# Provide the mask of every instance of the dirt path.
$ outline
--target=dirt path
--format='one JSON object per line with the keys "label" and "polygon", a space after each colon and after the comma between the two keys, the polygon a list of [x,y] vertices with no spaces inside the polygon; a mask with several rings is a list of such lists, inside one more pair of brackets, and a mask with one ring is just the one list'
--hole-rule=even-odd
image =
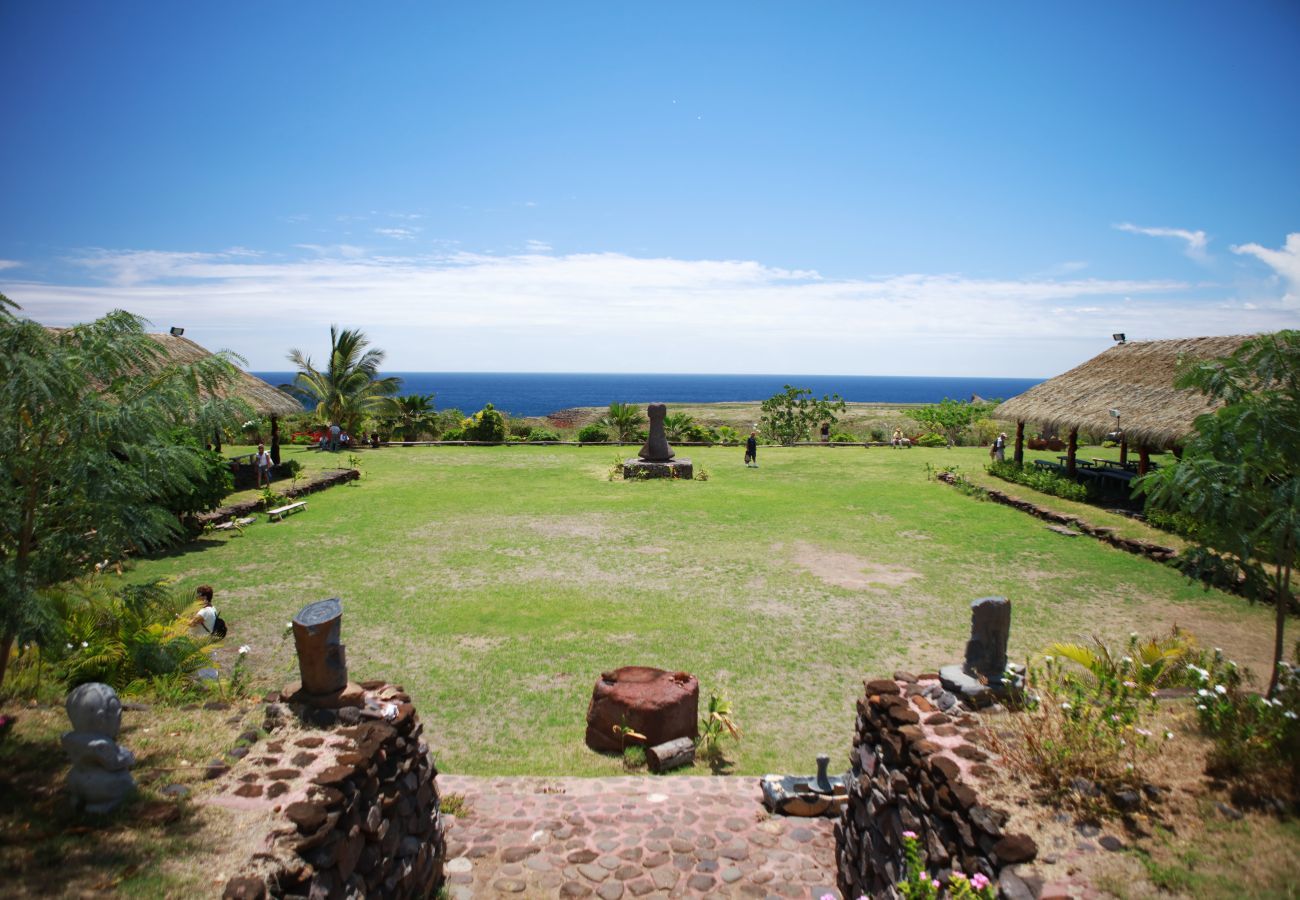
{"label": "dirt path", "polygon": [[448,821],[447,886],[451,899],[513,895],[528,897],[598,897],[609,900],[627,897],[691,897],[820,898],[825,895],[840,896],[835,887],[833,820],[769,816],[761,805],[758,779],[748,777],[501,778],[439,775],[440,796],[463,798],[464,811]]}

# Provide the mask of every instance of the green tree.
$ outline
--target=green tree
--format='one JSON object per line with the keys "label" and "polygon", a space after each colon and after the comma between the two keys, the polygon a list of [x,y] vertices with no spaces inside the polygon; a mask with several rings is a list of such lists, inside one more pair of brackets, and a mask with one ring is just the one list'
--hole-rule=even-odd
{"label": "green tree", "polygon": [[506,418],[488,402],[485,407],[472,416],[465,419],[462,424],[463,439],[470,441],[498,442],[506,440],[507,432]]}
{"label": "green tree", "polygon": [[825,395],[820,399],[815,398],[810,389],[794,387],[786,384],[783,392],[767,399],[761,404],[760,428],[768,439],[786,445],[808,439],[813,428],[825,422],[832,426],[839,420],[837,415],[845,410],[845,404],[838,394]]}
{"label": "green tree", "polygon": [[325,424],[337,422],[345,431],[356,432],[367,415],[383,415],[388,399],[399,390],[400,380],[394,377],[380,378],[379,367],[385,357],[384,350],[368,349],[370,342],[362,331],[350,329],[339,330],[338,325],[330,325],[331,348],[325,368],[318,371],[310,357],[295,348],[289,352],[288,359],[298,370],[293,383],[280,388],[314,406],[317,417]]}
{"label": "green tree", "polygon": [[945,398],[941,403],[923,406],[910,411],[906,414],[927,431],[944,435],[949,447],[957,443],[962,433],[976,422],[987,417],[996,404],[982,401],[963,402]]}
{"label": "green tree", "polygon": [[1269,688],[1270,697],[1277,690],[1287,613],[1292,603],[1291,577],[1300,555],[1300,331],[1289,330],[1246,340],[1229,358],[1191,363],[1180,371],[1175,386],[1199,391],[1225,404],[1215,412],[1198,418],[1178,464],[1145,475],[1136,485],[1151,507],[1184,514],[1195,522],[1193,549],[1182,556],[1182,568],[1190,574],[1228,571],[1245,573],[1245,593],[1251,601],[1270,599],[1276,604],[1274,662]]}
{"label": "green tree", "polygon": [[391,423],[393,434],[408,442],[417,441],[424,434],[437,434],[439,427],[439,418],[434,407],[434,395],[411,394],[390,398],[386,417]]}
{"label": "green tree", "polygon": [[[52,618],[46,592],[103,560],[119,560],[129,553],[157,549],[184,536],[179,515],[210,503],[213,456],[192,438],[193,429],[210,427],[217,410],[239,406],[210,400],[227,393],[237,374],[228,354],[217,354],[189,363],[172,362],[137,317],[118,310],[92,323],[54,331],[14,314],[15,305],[0,294],[0,474],[0,684],[15,639],[42,641],[51,632]],[[248,418],[245,405],[226,425]]]}
{"label": "green tree", "polygon": [[613,428],[619,442],[635,441],[638,431],[647,421],[644,413],[639,406],[632,404],[615,402],[610,404],[606,415],[599,420],[597,424],[605,428]]}

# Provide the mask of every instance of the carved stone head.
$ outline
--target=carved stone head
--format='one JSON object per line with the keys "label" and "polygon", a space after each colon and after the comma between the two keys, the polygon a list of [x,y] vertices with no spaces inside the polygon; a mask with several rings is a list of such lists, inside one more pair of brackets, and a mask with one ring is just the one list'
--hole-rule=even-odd
{"label": "carved stone head", "polygon": [[87,683],[76,688],[68,694],[65,704],[67,713],[75,731],[102,734],[115,740],[120,730],[122,705],[114,688],[102,683]]}

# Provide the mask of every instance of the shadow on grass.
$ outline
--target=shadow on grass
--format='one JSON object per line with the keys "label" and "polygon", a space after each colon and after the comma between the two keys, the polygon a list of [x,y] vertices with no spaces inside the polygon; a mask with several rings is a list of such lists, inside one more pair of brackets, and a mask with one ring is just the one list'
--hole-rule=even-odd
{"label": "shadow on grass", "polygon": [[99,816],[74,812],[64,784],[69,763],[55,740],[29,740],[10,734],[0,742],[0,871],[5,896],[78,896],[89,891],[113,891],[139,879],[142,886],[154,880],[153,868],[164,859],[198,852],[200,824],[188,804],[156,799],[147,791],[139,791],[111,815]]}

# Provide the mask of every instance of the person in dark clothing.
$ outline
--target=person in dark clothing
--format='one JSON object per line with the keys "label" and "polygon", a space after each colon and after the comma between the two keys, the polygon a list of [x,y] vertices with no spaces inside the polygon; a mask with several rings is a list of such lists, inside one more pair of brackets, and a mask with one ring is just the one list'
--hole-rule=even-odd
{"label": "person in dark clothing", "polygon": [[757,456],[757,432],[753,431],[746,442],[745,461],[746,466],[757,467],[756,454]]}

